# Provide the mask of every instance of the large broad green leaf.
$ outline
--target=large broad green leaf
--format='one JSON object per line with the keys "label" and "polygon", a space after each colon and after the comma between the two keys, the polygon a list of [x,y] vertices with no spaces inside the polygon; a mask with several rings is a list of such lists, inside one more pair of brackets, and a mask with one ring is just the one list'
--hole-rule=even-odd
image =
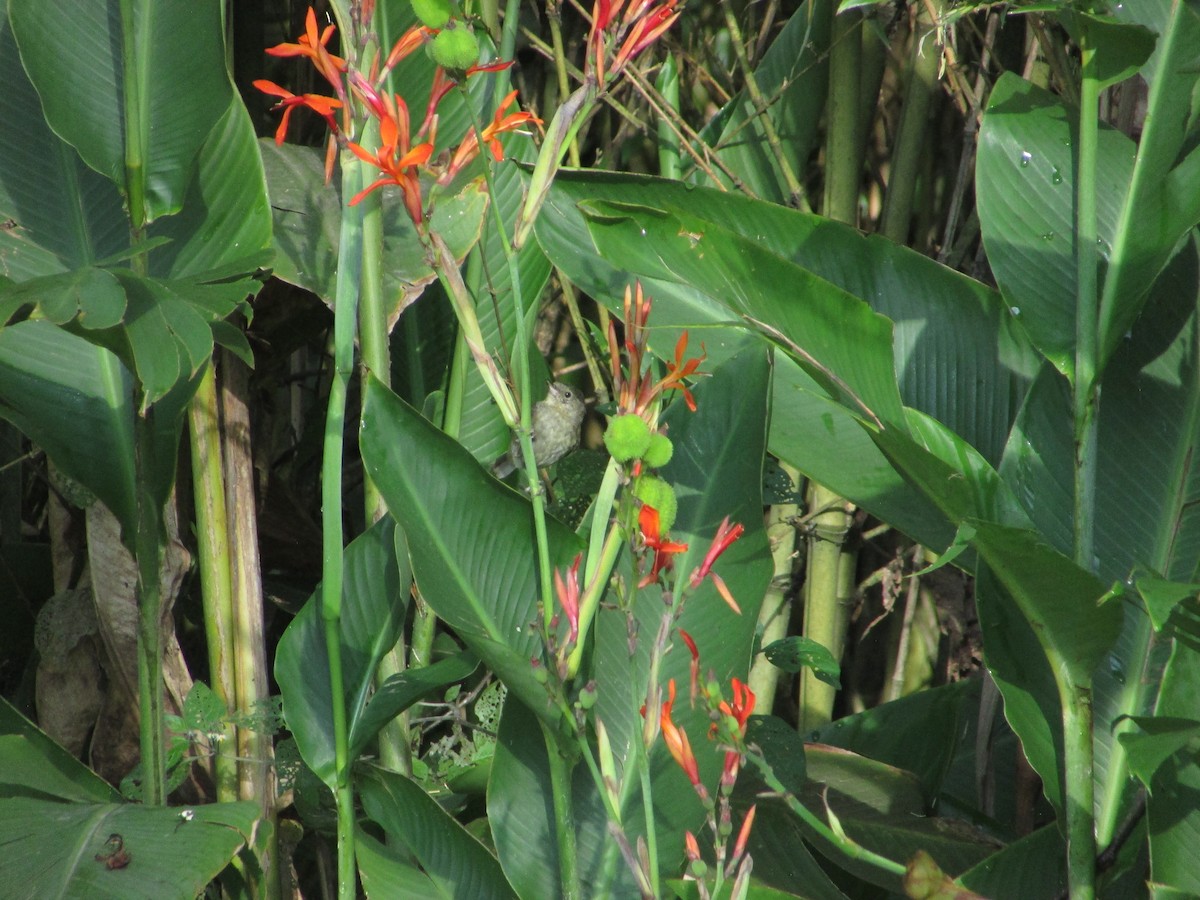
{"label": "large broad green leaf", "polygon": [[942,782],[957,751],[967,718],[977,712],[980,680],[969,680],[923,691],[854,715],[843,717],[822,728],[812,740],[853,751],[862,755],[914,773],[919,779],[925,797],[931,802],[940,795]]}
{"label": "large broad green leaf", "polygon": [[[258,142],[274,219],[275,245],[275,275],[286,281],[311,291],[330,304],[335,294],[336,268],[339,255],[339,224],[341,217],[340,181],[326,185],[322,152],[317,149],[276,143],[264,138]],[[398,189],[384,188],[382,194],[384,245],[382,283],[390,323],[437,278],[426,260],[427,254],[401,201]],[[438,231],[458,259],[477,241],[487,203],[486,195],[479,185],[471,185],[457,195],[441,198],[429,226]]]}
{"label": "large broad green leaf", "polygon": [[21,796],[48,797],[96,803],[117,802],[122,798],[118,792],[22,715],[5,698],[0,698],[0,797]]}
{"label": "large broad green leaf", "polygon": [[[655,302],[656,329],[650,344],[658,354],[669,358],[680,327],[690,327],[715,363],[740,347],[744,337],[727,327],[732,320],[718,276],[685,281],[656,277],[663,269],[656,242],[635,240],[627,252],[610,260],[601,256],[578,204],[593,198],[685,212],[717,223],[714,234],[730,230],[758,245],[758,253],[772,253],[801,267],[894,319],[892,355],[904,403],[925,411],[968,438],[993,464],[998,461],[1027,380],[1036,368],[1029,346],[993,291],[914,252],[877,237],[865,237],[847,226],[773,205],[657,179],[596,173],[565,173],[556,180],[539,222],[537,237],[554,263],[589,293],[619,312],[621,294],[634,276],[640,279]],[[825,391],[789,358],[777,360],[772,409],[771,451],[913,536],[937,547],[948,544],[954,529],[927,499],[903,481],[845,408],[831,401]],[[777,305],[805,305],[794,280],[773,281],[752,275],[753,292],[778,295]],[[793,343],[806,343],[807,335],[789,335]]]}
{"label": "large broad green leaf", "polygon": [[[252,802],[208,804],[185,809],[127,804],[69,803],[20,797],[0,800],[0,845],[7,849],[0,862],[0,882],[21,896],[55,898],[80,897],[131,900],[193,900],[252,839],[256,826],[260,826],[258,805]],[[127,853],[128,861],[121,866],[117,851]]]}
{"label": "large broad green leaf", "polygon": [[1059,830],[1053,827],[1044,827],[1013,843],[962,874],[961,881],[969,889],[987,897],[1019,897],[1025,900],[1056,900],[1066,889],[1065,846]]}
{"label": "large broad green leaf", "polygon": [[[761,515],[761,488],[769,369],[764,349],[753,345],[720,366],[694,390],[698,409],[692,414],[683,403],[673,403],[664,418],[676,452],[662,476],[676,487],[680,509],[670,537],[688,543],[688,550],[674,559],[674,572],[684,582],[701,562],[723,517],[742,523],[747,532],[721,556],[715,567],[742,608],[736,615],[707,581],[686,599],[678,624],[691,634],[699,650],[702,670],[727,688],[729,677],[745,678],[759,605],[771,573]],[[489,789],[489,813],[504,869],[522,896],[555,896],[558,890],[557,841],[549,795],[529,786],[549,783],[545,744],[528,713],[509,704],[505,711]],[[596,617],[593,672],[598,697],[593,710],[608,732],[618,773],[625,768],[634,741],[641,741],[640,707],[648,674],[650,646],[659,630],[665,610],[660,588],[646,587],[632,601],[638,639],[631,658],[629,620],[622,611],[602,606]],[[705,814],[685,776],[660,743],[651,751],[650,768],[662,874],[678,874],[682,858],[684,829],[697,830]],[[680,693],[673,720],[688,732],[703,777],[713,794],[723,755],[707,738],[709,721],[705,711],[686,702],[690,655],[677,639],[661,663],[659,684],[675,679]],[[590,776],[581,765],[574,776],[574,809],[580,870],[589,884],[597,884],[605,854],[615,850],[606,826],[606,817]],[[641,791],[633,790],[622,811],[625,828],[631,842],[644,832]],[[627,867],[618,859],[613,896],[622,896],[633,888]],[[637,580],[629,565],[621,567],[626,581]]]}
{"label": "large broad green leaf", "polygon": [[[164,278],[210,280],[238,273],[253,273],[256,267],[267,264],[272,240],[272,218],[263,168],[252,123],[240,99],[235,94],[200,149],[194,174],[184,194],[183,207],[177,214],[157,220],[149,229],[150,235],[170,241],[151,252],[150,273]],[[246,284],[242,295],[256,293],[260,285]]]}
{"label": "large broad green leaf", "polygon": [[[366,387],[361,445],[366,470],[385,498],[390,511],[403,528],[417,583],[430,606],[489,667],[529,706],[555,719],[546,706],[545,688],[534,679],[530,659],[541,655],[541,640],[533,625],[538,621],[536,549],[529,501],[490,476],[461,446],[434,427],[374,378]],[[565,569],[582,547],[579,538],[552,518],[547,521],[551,564]]]}
{"label": "large broad green leaf", "polygon": [[[131,133],[140,135],[144,150],[143,160],[148,219],[179,211],[202,143],[229,106],[233,91],[224,67],[221,6],[213,0],[137,0],[128,4],[112,0],[91,0],[76,5],[67,17],[58,8],[33,0],[14,0],[8,6],[23,62],[40,96],[47,121],[58,135],[78,150],[87,165],[126,190],[126,144]],[[133,18],[123,23],[125,12]]]}
{"label": "large broad green leaf", "polygon": [[[1137,570],[1155,572],[1175,580],[1189,580],[1200,562],[1200,520],[1185,498],[1195,495],[1198,474],[1190,462],[1198,451],[1200,389],[1190,371],[1194,357],[1195,302],[1198,295],[1195,244],[1189,239],[1150,292],[1146,310],[1109,364],[1101,404],[1095,530],[1097,571],[1103,583],[1124,582]],[[1095,753],[1098,835],[1104,842],[1124,816],[1131,789],[1125,751],[1117,741],[1123,717],[1151,715],[1169,648],[1144,612],[1128,601],[1121,634],[1094,676]],[[1073,454],[1069,392],[1064,380],[1047,367],[1028,394],[1000,473],[1027,507],[1033,526],[1062,553],[1071,551]],[[1014,626],[988,631],[988,664],[1005,690],[1010,719],[1018,701],[1008,686],[1017,685],[1039,696],[1036,705],[1047,708],[1058,705],[1051,671],[1030,663],[1030,634]],[[981,592],[981,617],[999,613]],[[1014,718],[1014,725],[1028,745],[1032,734]],[[1035,730],[1056,729],[1056,724],[1041,724]]]}
{"label": "large broad green leaf", "polygon": [[433,891],[425,896],[454,900],[467,897],[483,900],[506,900],[517,896],[507,882],[496,858],[418,785],[401,775],[375,768],[361,782],[363,805],[368,815],[385,829],[390,840],[405,846],[428,878]]}
{"label": "large broad green leaf", "polygon": [[[1074,255],[1074,137],[1073,116],[1055,96],[1008,72],[993,87],[981,128],[976,177],[976,185],[982,233],[990,265],[1014,317],[1022,324],[1039,350],[1065,375],[1073,372],[1076,322],[1077,270]],[[1110,262],[1125,185],[1130,178],[1137,149],[1131,140],[1117,130],[1103,126],[1098,134],[1096,182],[1103,187],[1096,196],[1100,264]]]}
{"label": "large broad green leaf", "polygon": [[[344,552],[344,578],[340,629],[343,678],[348,728],[359,748],[369,739],[367,723],[363,722],[375,670],[381,657],[393,647],[402,627],[411,578],[405,556],[396,552],[397,534],[394,521],[385,518],[351,543]],[[284,714],[306,764],[326,783],[332,785],[335,775],[334,744],[330,680],[321,609],[321,593],[319,588],[286,630],[276,653],[275,674],[283,696]],[[377,715],[372,715],[371,727],[377,727]]]}
{"label": "large broad green leaf", "polygon": [[116,515],[126,533],[132,535],[136,517],[133,430],[134,411],[128,373],[113,354],[44,321],[29,321],[0,330],[0,412],[50,455],[60,469],[96,495]]}
{"label": "large broad green leaf", "polygon": [[129,230],[120,195],[113,183],[86,166],[75,151],[52,132],[41,114],[40,100],[23,69],[5,7],[0,13],[0,75],[6,88],[0,94],[0,114],[7,126],[0,132],[0,213],[9,224],[0,230],[0,272],[16,281],[81,267],[115,254],[129,247]]}
{"label": "large broad green leaf", "polygon": [[[482,335],[486,346],[501,354],[506,347],[515,372],[517,313],[512,280],[501,242],[496,234],[494,217],[489,213],[480,242],[473,249],[466,272],[466,280],[475,297]],[[457,439],[485,464],[490,464],[505,452],[512,437],[477,366],[467,364],[462,382],[461,410]],[[517,261],[524,320],[520,327],[525,329],[534,402],[540,399],[546,379],[546,367],[535,338],[540,307],[550,275],[550,264],[536,241],[528,241],[521,250]],[[520,169],[513,162],[506,162],[493,170],[494,201],[503,221],[514,222],[524,199],[525,180]],[[515,134],[504,146],[507,157],[531,162],[537,154],[531,140]],[[458,346],[458,356],[464,357],[463,346]],[[454,398],[448,398],[448,406],[452,406]]]}
{"label": "large broad green leaf", "polygon": [[1036,633],[1052,666],[1074,684],[1088,684],[1094,670],[1113,646],[1121,629],[1122,609],[1117,601],[1099,603],[1106,589],[1094,576],[1048,545],[1034,532],[981,521],[967,523],[974,529],[973,542],[982,557],[1009,591]]}

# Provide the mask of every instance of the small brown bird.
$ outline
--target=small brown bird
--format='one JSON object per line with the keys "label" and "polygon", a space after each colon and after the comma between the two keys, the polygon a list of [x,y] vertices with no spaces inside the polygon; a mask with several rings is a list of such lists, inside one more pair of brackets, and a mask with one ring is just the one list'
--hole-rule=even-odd
{"label": "small brown bird", "polygon": [[[550,384],[546,398],[534,405],[531,417],[531,439],[538,468],[552,465],[574,450],[579,445],[581,425],[586,411],[585,404],[578,390],[561,382]],[[507,454],[499,459],[492,467],[493,474],[498,478],[504,478],[517,468],[522,468],[524,464],[519,441],[514,434]]]}

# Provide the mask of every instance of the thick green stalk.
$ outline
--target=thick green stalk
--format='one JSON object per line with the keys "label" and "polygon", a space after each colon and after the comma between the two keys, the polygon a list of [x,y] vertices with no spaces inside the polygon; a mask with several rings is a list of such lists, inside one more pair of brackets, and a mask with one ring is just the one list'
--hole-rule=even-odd
{"label": "thick green stalk", "polygon": [[[337,807],[338,863],[338,890],[340,900],[354,900],[356,893],[354,803],[351,782],[345,693],[341,659],[340,626],[343,573],[342,474],[347,386],[354,371],[354,338],[356,333],[362,227],[357,208],[343,207],[334,312],[334,366],[329,395],[323,446],[322,489],[323,566],[322,591],[322,615],[329,668],[335,751],[335,798]],[[342,196],[347,199],[355,195],[361,187],[362,169],[356,160],[343,170]]]}
{"label": "thick green stalk", "polygon": [[151,479],[142,474],[152,470],[155,445],[154,406],[150,406],[135,416],[135,470],[139,475],[137,483],[137,529],[134,541],[138,572],[138,683],[141,720],[140,725],[140,744],[143,773],[143,800],[148,805],[163,805],[166,801],[163,702],[162,637],[160,563],[164,531],[161,505],[154,492]]}
{"label": "thick green stalk", "polygon": [[[1075,242],[1077,269],[1076,353],[1073,391],[1075,447],[1074,486],[1074,559],[1082,568],[1094,572],[1094,520],[1097,465],[1099,387],[1096,358],[1098,339],[1098,273],[1096,189],[1099,84],[1094,71],[1096,49],[1087,38],[1086,25],[1080,41],[1083,76],[1080,89]],[[1091,684],[1060,686],[1064,732],[1069,889],[1072,900],[1091,900],[1095,895],[1094,753]]]}
{"label": "thick green stalk", "polygon": [[144,46],[137,39],[136,31],[137,19],[134,9],[134,0],[120,0],[120,11],[122,35],[122,52],[123,126],[126,204],[130,220],[135,236],[140,236],[146,225],[145,197],[146,193],[146,149],[148,142],[148,129],[144,107],[146,66],[138,51]]}
{"label": "thick green stalk", "polygon": [[579,873],[577,866],[577,856],[572,785],[572,774],[578,759],[577,750],[539,719],[543,732],[548,758],[551,781],[551,790],[559,855],[561,895],[565,900],[577,900],[582,897]]}
{"label": "thick green stalk", "polygon": [[[219,415],[214,366],[210,363],[206,367],[189,409],[191,459],[197,540],[197,560],[203,595],[203,608],[211,687],[228,709],[234,710],[236,701],[234,665],[235,635],[229,538],[222,468]],[[227,722],[222,727],[223,740],[216,743],[215,776],[218,800],[223,803],[238,800],[236,749],[236,739],[233,726]]]}
{"label": "thick green stalk", "polygon": [[826,109],[827,125],[824,205],[826,217],[852,224],[856,222],[862,170],[863,150],[859,123],[860,83],[862,51],[860,33],[861,16],[856,9],[834,16],[831,33],[829,90]]}
{"label": "thick green stalk", "polygon": [[1064,763],[1067,791],[1065,800],[1067,836],[1068,886],[1070,900],[1092,900],[1095,896],[1095,866],[1097,846],[1094,829],[1093,714],[1091,685],[1063,684],[1059,686],[1063,710],[1064,746]]}
{"label": "thick green stalk", "polygon": [[[833,492],[814,483],[809,491],[810,507],[821,512],[813,517],[813,532],[809,539],[803,624],[803,634],[828,649],[835,659],[840,661],[844,648],[849,615],[848,601],[853,595],[853,555],[845,552],[845,542],[851,522],[848,503]],[[830,722],[837,690],[817,678],[810,668],[801,671],[798,730],[803,735]]]}
{"label": "thick green stalk", "polygon": [[[659,116],[657,127],[659,169],[660,177],[675,179],[680,178],[680,138],[667,116]],[[667,54],[656,80],[655,86],[666,104],[678,114],[680,107],[680,86],[678,64],[673,54]]]}
{"label": "thick green stalk", "polygon": [[[923,160],[929,155],[925,152],[928,119],[933,89],[936,85],[940,58],[934,39],[935,24],[930,19],[930,7],[919,5],[916,27],[911,37],[912,48],[908,82],[905,91],[904,104],[891,158],[891,166],[880,224],[880,232],[896,243],[907,244],[918,173]],[[934,9],[941,9],[939,2]]]}
{"label": "thick green stalk", "polygon": [[[856,223],[863,155],[860,120],[861,17],[856,9],[834,16],[831,32],[830,71],[827,118],[825,189],[825,216],[852,224]],[[850,504],[829,490],[814,484],[809,490],[809,509],[813,511],[813,532],[810,537],[805,592],[804,634],[826,647],[839,661],[843,650],[848,613],[846,602],[853,592],[853,556],[845,552],[844,545],[851,523]],[[810,669],[801,672],[799,727],[802,734],[831,720],[835,690],[814,677]]]}
{"label": "thick green stalk", "polygon": [[1075,244],[1077,268],[1077,297],[1074,393],[1075,448],[1074,559],[1082,568],[1094,571],[1094,532],[1099,389],[1096,370],[1098,332],[1096,172],[1098,129],[1098,81],[1090,75],[1095,52],[1084,37],[1082,53],[1084,77],[1080,89],[1080,118],[1076,191],[1076,225]]}
{"label": "thick green stalk", "polygon": [[[730,35],[730,42],[743,74],[747,91],[766,140],[767,146],[775,163],[779,177],[784,182],[780,186],[794,208],[800,208],[804,202],[804,191],[784,151],[783,146],[770,114],[769,104],[759,88],[753,66],[747,54],[733,5],[721,2],[720,6],[724,14],[726,27]],[[857,74],[854,82],[857,86]]]}
{"label": "thick green stalk", "polygon": [[[791,520],[799,513],[796,503],[772,504],[768,513],[766,530],[773,563],[773,576],[765,594],[758,621],[762,631],[762,647],[786,637],[790,618],[793,559],[796,547],[796,530]],[[763,713],[772,710],[781,671],[759,654],[755,659],[748,677],[748,685],[757,698],[756,705]],[[781,463],[781,469],[788,475],[790,483],[799,484],[799,473],[794,467]]]}

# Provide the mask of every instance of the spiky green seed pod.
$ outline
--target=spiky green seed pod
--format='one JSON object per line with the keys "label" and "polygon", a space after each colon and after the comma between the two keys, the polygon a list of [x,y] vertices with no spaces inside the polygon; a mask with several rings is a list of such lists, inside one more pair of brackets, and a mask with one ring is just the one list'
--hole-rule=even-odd
{"label": "spiky green seed pod", "polygon": [[659,512],[659,524],[660,534],[667,534],[673,525],[677,514],[678,504],[674,488],[662,479],[652,475],[643,475],[637,480],[634,490],[635,496],[645,504],[650,506]]}
{"label": "spiky green seed pod", "polygon": [[453,10],[449,0],[410,0],[415,14],[422,24],[433,29],[442,29],[451,18]]}
{"label": "spiky green seed pod", "polygon": [[478,42],[472,30],[466,26],[442,30],[435,38],[430,48],[435,62],[446,70],[462,71],[472,66],[477,62],[479,53]]}
{"label": "spiky green seed pod", "polygon": [[642,458],[646,465],[653,468],[659,468],[666,465],[673,456],[673,442],[665,435],[656,433],[651,436],[649,445]]}
{"label": "spiky green seed pod", "polygon": [[635,414],[626,414],[610,419],[604,435],[604,443],[613,459],[622,463],[641,457],[649,447],[651,440],[650,428],[641,417]]}

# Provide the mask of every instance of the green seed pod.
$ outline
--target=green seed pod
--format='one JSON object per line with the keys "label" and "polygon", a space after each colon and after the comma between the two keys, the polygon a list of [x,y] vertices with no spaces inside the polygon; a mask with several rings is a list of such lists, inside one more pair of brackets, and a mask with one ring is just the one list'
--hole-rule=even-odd
{"label": "green seed pod", "polygon": [[431,46],[433,58],[437,64],[448,70],[462,71],[477,63],[479,51],[477,39],[469,26],[459,28],[442,30],[435,38]]}
{"label": "green seed pod", "polygon": [[652,475],[643,475],[638,479],[634,489],[634,495],[645,504],[651,506],[659,512],[659,527],[661,535],[669,532],[674,523],[677,514],[678,504],[673,487],[662,479]]}
{"label": "green seed pod", "polygon": [[442,29],[452,17],[452,7],[449,0],[410,0],[415,14],[422,24],[433,29]]}
{"label": "green seed pod", "polygon": [[651,437],[649,427],[641,417],[635,414],[625,414],[611,419],[604,435],[604,443],[613,459],[621,463],[641,457],[650,445]]}
{"label": "green seed pod", "polygon": [[659,468],[667,464],[673,456],[673,444],[666,435],[656,433],[651,436],[649,445],[642,458],[646,465],[653,468]]}

